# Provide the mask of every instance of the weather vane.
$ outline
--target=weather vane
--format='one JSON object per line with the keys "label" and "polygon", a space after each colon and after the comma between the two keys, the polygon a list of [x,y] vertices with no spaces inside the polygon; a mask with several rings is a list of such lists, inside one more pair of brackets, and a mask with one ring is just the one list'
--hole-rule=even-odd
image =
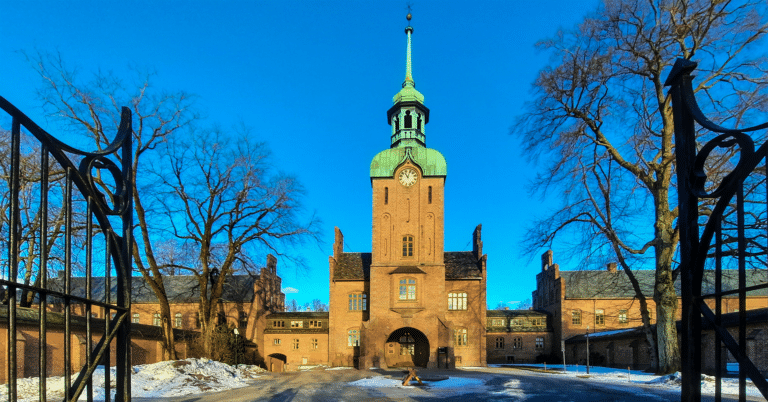
{"label": "weather vane", "polygon": [[410,22],[412,18],[412,14],[411,13],[412,9],[412,5],[411,2],[407,2],[407,4],[406,4],[408,12],[406,18],[408,21],[408,25],[410,28]]}

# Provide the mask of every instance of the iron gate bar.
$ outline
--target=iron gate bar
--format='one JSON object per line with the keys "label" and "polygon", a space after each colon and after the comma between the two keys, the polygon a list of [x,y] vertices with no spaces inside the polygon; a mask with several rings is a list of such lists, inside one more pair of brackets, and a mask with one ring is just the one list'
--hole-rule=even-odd
{"label": "iron gate bar", "polygon": [[[691,72],[697,67],[696,63],[678,58],[664,85],[671,86],[670,93],[673,104],[678,187],[678,223],[680,234],[680,270],[682,301],[682,401],[700,401],[701,355],[702,318],[711,325],[715,332],[716,401],[721,399],[722,355],[719,349],[722,342],[739,363],[739,400],[746,400],[745,390],[746,376],[750,378],[763,395],[768,399],[768,383],[746,355],[746,292],[768,288],[768,283],[747,287],[746,283],[743,182],[768,154],[768,141],[755,152],[753,140],[744,133],[768,128],[768,123],[742,129],[725,129],[708,120],[698,106],[693,90]],[[737,204],[738,256],[739,289],[735,291],[723,292],[721,280],[722,236],[721,218],[735,195]],[[720,184],[711,192],[706,192],[705,185],[707,177],[704,164],[711,151],[718,147],[731,147],[738,144],[740,155],[736,167],[722,179]],[[721,325],[721,300],[723,296],[737,293],[739,297],[739,342]],[[716,293],[701,296],[703,272],[713,238],[715,236],[716,277]],[[710,214],[700,239],[698,219],[698,202],[700,198],[719,198]],[[715,133],[722,133],[706,143],[697,153],[695,121],[704,128]],[[704,303],[706,297],[714,297],[716,305],[715,313]]]}
{"label": "iron gate bar", "polygon": [[[8,293],[8,332],[6,349],[8,358],[8,394],[11,401],[18,398],[17,390],[16,307],[18,290],[30,291],[39,296],[39,364],[40,372],[39,393],[41,402],[46,400],[48,309],[48,297],[59,297],[64,303],[65,360],[64,367],[66,400],[75,401],[86,388],[88,401],[92,400],[92,374],[100,363],[105,363],[106,399],[111,400],[109,377],[110,345],[115,342],[117,374],[116,401],[130,401],[130,292],[132,257],[133,194],[132,189],[132,140],[131,113],[128,108],[122,107],[120,124],[114,140],[104,149],[94,152],[84,152],[67,145],[51,136],[5,99],[0,96],[0,108],[12,117],[11,169],[9,233],[8,278],[0,280],[0,286],[5,286]],[[20,228],[19,206],[21,125],[40,142],[40,244],[39,263],[40,287],[18,283]],[[65,172],[64,183],[65,234],[64,291],[60,292],[48,289],[48,245],[49,159],[51,155]],[[74,184],[87,203],[86,272],[86,297],[72,295],[72,194]],[[84,304],[86,328],[86,365],[80,370],[75,382],[71,382],[71,311],[73,302]],[[107,286],[105,301],[92,300],[92,233],[94,216],[105,239],[105,274]],[[91,173],[93,169],[105,169],[114,177],[116,190],[110,199],[112,206],[108,205],[106,197],[99,191]],[[105,331],[96,346],[92,348],[92,324],[91,313],[96,306],[105,310]],[[116,274],[116,304],[112,304],[111,273],[113,267]],[[120,232],[113,230],[109,215],[120,216]],[[65,153],[83,156],[78,169]],[[120,166],[106,158],[112,154],[121,162]]]}

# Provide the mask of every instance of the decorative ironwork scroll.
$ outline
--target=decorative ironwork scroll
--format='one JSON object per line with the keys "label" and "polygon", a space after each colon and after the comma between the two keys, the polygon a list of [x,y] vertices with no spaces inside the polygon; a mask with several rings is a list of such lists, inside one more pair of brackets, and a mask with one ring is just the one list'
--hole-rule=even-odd
{"label": "decorative ironwork scroll", "polygon": [[[39,401],[47,401],[47,375],[64,375],[66,401],[76,401],[84,391],[88,400],[93,401],[94,385],[91,377],[100,365],[104,367],[103,397],[110,401],[114,390],[116,401],[130,401],[130,298],[133,201],[132,196],[132,130],[130,109],[123,107],[116,138],[105,149],[94,152],[84,152],[61,142],[41,128],[4,98],[0,97],[0,107],[11,119],[11,131],[1,131],[0,149],[10,161],[4,183],[7,216],[0,216],[1,230],[0,242],[8,249],[0,281],[0,290],[4,306],[0,306],[0,326],[7,324],[7,338],[4,343],[7,360],[7,386],[9,400],[18,400],[17,378],[26,375],[39,376]],[[22,331],[30,336],[30,321],[38,327],[39,367],[18,367],[17,361],[23,361],[26,356],[18,354],[17,338]],[[85,344],[85,365],[73,358],[73,348],[81,348],[80,342]],[[111,360],[114,355],[116,376],[112,390]],[[57,345],[52,347],[49,335],[55,332]],[[72,370],[80,369],[73,380]],[[93,345],[99,333],[101,338]],[[82,341],[73,345],[73,339]]]}
{"label": "decorative ironwork scroll", "polygon": [[[696,63],[678,58],[665,84],[669,86],[673,105],[679,205],[678,223],[680,232],[680,268],[682,307],[681,353],[682,357],[682,401],[701,401],[702,356],[710,352],[715,353],[716,401],[721,399],[721,383],[727,359],[722,352],[723,345],[739,364],[739,399],[745,401],[746,378],[749,377],[764,397],[768,398],[768,382],[747,355],[747,311],[746,300],[748,292],[764,292],[768,285],[765,281],[747,286],[746,260],[749,253],[747,231],[763,230],[762,236],[768,234],[767,210],[768,200],[765,196],[758,202],[745,207],[745,182],[752,173],[763,175],[761,184],[768,195],[768,184],[765,179],[766,159],[768,152],[768,142],[756,149],[753,139],[747,133],[768,129],[768,123],[748,128],[732,129],[723,128],[706,118],[697,103],[693,89],[691,72],[697,67]],[[721,323],[722,298],[738,296],[739,329],[736,339]],[[730,155],[730,172],[723,176],[707,177],[707,160],[717,152]],[[723,289],[723,265],[726,257],[737,260],[738,287],[730,289]],[[702,324],[714,329],[714,350],[702,348]],[[712,133],[719,134],[704,144],[697,144],[697,130],[695,123]],[[704,270],[713,267],[715,271],[715,284],[703,286]],[[759,222],[748,227],[744,222],[747,214]],[[724,222],[728,225],[727,231],[735,236],[725,235]],[[763,244],[763,256],[768,248]],[[735,245],[726,249],[726,243]],[[708,303],[714,304],[714,312]]]}

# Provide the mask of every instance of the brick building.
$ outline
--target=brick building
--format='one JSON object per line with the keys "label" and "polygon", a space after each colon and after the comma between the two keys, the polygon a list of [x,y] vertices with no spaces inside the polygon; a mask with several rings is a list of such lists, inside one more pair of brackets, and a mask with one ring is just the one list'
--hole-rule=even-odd
{"label": "brick building", "polygon": [[[608,264],[607,269],[596,271],[591,270],[561,271],[553,261],[553,253],[550,249],[542,255],[542,268],[536,279],[537,286],[532,295],[533,308],[551,314],[552,326],[552,355],[560,353],[560,343],[570,338],[582,336],[588,331],[594,333],[631,329],[642,326],[639,303],[627,275],[614,264]],[[634,367],[643,368],[649,365],[649,349],[642,332],[638,330],[635,337],[627,341],[625,356],[619,358],[616,351],[611,351],[606,357],[606,363],[634,361]],[[633,272],[647,301],[651,322],[655,324],[656,312],[653,297],[655,274],[654,270],[638,270]],[[746,303],[747,310],[763,309],[768,307],[768,291],[762,290],[747,292]],[[723,270],[722,281],[723,290],[738,288],[738,278],[736,270]],[[766,269],[756,270],[747,270],[747,287],[766,282]],[[738,311],[738,296],[723,298],[723,313]],[[566,355],[566,360],[582,361],[587,358],[571,349]],[[704,271],[704,283],[714,285],[714,271]],[[675,319],[680,320],[682,304],[679,300]],[[629,332],[624,332],[621,339],[630,339]],[[679,293],[680,285],[679,277],[674,285]],[[714,308],[714,300],[708,300],[709,307]]]}
{"label": "brick building", "polygon": [[[473,232],[473,251],[444,252],[444,188],[447,172],[446,160],[438,151],[426,147],[426,126],[429,121],[429,111],[411,76],[411,34],[413,30],[409,25],[406,29],[407,39],[406,75],[402,88],[395,96],[387,115],[390,126],[390,146],[376,155],[369,166],[373,198],[372,217],[372,252],[344,252],[342,231],[336,228],[333,254],[329,259],[330,279],[326,363],[336,366],[396,366],[400,365],[433,367],[486,365],[486,257],[482,251],[481,226]],[[304,329],[293,328],[289,345],[299,342],[299,349],[286,350],[283,339],[266,345],[268,356],[284,355],[288,364],[304,361]],[[277,328],[268,330],[277,337]]]}

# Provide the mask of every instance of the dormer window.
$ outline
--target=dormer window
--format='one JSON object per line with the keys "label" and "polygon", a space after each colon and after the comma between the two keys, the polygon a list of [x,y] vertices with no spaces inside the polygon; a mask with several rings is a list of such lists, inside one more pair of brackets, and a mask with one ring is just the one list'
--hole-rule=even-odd
{"label": "dormer window", "polygon": [[404,128],[408,129],[412,128],[412,116],[410,111],[408,110],[407,109],[404,119]]}

